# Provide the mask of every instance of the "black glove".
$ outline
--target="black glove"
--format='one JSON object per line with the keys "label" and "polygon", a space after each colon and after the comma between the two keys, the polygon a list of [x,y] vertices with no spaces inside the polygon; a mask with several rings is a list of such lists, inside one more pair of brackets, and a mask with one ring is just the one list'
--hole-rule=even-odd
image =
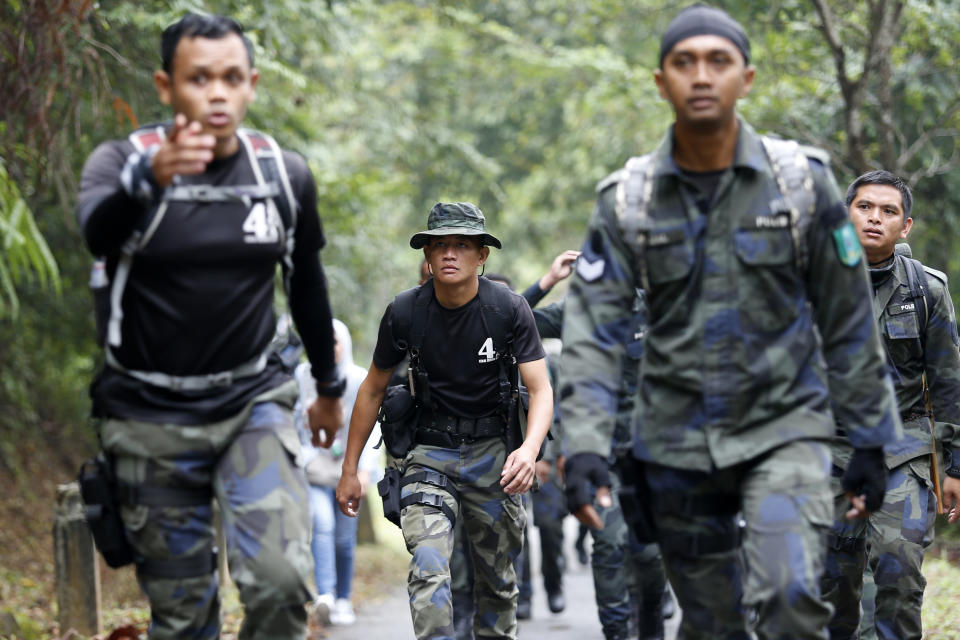
{"label": "black glove", "polygon": [[874,448],[870,449],[855,449],[854,453],[841,480],[841,485],[844,490],[857,496],[861,495],[865,496],[866,509],[870,512],[876,511],[882,506],[886,488],[887,472],[882,448]]}
{"label": "black glove", "polygon": [[609,464],[605,458],[595,453],[578,453],[567,459],[564,464],[565,492],[569,511],[573,513],[582,506],[592,502],[595,487],[610,486]]}

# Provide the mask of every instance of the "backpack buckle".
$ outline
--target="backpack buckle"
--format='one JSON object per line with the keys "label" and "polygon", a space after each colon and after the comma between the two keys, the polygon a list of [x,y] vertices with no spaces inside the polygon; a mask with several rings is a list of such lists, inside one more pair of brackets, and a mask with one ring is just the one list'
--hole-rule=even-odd
{"label": "backpack buckle", "polygon": [[209,383],[212,387],[225,387],[231,385],[233,378],[233,374],[231,370],[207,375],[206,377]]}

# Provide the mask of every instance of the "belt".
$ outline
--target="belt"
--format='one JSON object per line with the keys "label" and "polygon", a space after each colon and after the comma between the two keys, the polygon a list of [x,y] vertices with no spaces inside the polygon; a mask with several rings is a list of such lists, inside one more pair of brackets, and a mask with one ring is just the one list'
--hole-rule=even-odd
{"label": "belt", "polygon": [[442,413],[424,410],[421,415],[418,425],[418,434],[423,429],[461,438],[478,438],[499,436],[505,432],[505,422],[501,416],[490,416],[474,419],[463,418]]}

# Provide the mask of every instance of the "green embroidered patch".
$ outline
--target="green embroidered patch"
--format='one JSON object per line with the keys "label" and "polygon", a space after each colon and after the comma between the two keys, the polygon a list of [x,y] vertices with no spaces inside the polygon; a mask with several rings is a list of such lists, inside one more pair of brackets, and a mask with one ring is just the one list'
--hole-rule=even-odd
{"label": "green embroidered patch", "polygon": [[844,226],[833,231],[833,235],[835,242],[839,259],[845,265],[849,267],[854,267],[859,263],[862,253],[861,247],[855,230],[851,222],[847,222]]}

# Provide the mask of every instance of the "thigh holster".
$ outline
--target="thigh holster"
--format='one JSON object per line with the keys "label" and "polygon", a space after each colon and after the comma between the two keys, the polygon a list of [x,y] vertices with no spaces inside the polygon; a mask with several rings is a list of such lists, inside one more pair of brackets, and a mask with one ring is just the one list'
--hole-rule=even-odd
{"label": "thigh holster", "polygon": [[[459,492],[447,476],[435,470],[425,469],[403,477],[400,483],[400,488],[417,482],[429,484],[444,491],[458,503],[460,499]],[[416,504],[437,507],[448,519],[453,527],[456,522],[456,515],[451,508],[444,503],[443,496],[437,493],[429,493],[422,491],[418,491],[400,499],[400,509]]]}
{"label": "thigh holster", "polygon": [[[120,503],[132,506],[165,507],[188,507],[209,506],[213,497],[211,487],[159,487],[143,485],[136,485],[121,481],[117,482],[117,498]],[[178,579],[196,577],[212,574],[217,565],[217,548],[212,545],[186,556],[172,558],[152,559],[139,556],[134,560],[139,573],[155,578],[166,579]]]}

